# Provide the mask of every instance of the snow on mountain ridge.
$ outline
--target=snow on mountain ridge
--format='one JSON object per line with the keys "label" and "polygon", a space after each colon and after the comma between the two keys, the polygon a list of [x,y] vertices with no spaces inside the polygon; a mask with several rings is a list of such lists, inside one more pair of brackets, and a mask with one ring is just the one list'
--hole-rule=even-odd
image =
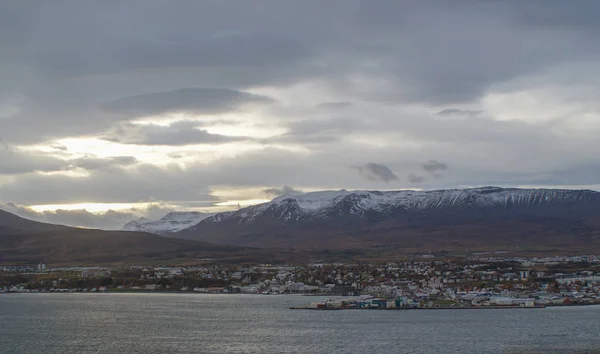
{"label": "snow on mountain ridge", "polygon": [[344,190],[336,191],[310,192],[302,195],[282,196],[264,204],[278,204],[287,200],[295,200],[302,211],[314,211],[331,206],[341,201],[345,198],[356,197],[354,202],[366,209],[376,208],[387,204],[400,205],[412,209],[438,207],[442,205],[454,205],[460,202],[470,201],[476,204],[483,205],[531,204],[540,203],[554,199],[575,200],[579,197],[581,192],[594,194],[600,198],[600,193],[586,190],[534,189],[500,188],[496,187],[478,187],[480,188],[419,191],[410,190],[390,191],[348,191]]}
{"label": "snow on mountain ridge", "polygon": [[587,190],[543,189],[528,189],[489,187],[477,187],[479,188],[418,191],[412,190],[386,191],[368,191],[364,190],[352,191],[343,190],[335,191],[320,191],[297,195],[282,195],[269,202],[252,206],[231,212],[219,213],[205,221],[217,223],[230,218],[236,218],[238,223],[246,223],[270,211],[280,222],[285,223],[291,220],[297,220],[309,218],[327,218],[330,213],[361,215],[368,211],[383,212],[399,208],[413,211],[461,206],[466,207],[489,207],[496,206],[501,207],[542,204],[554,201],[575,201],[588,199],[600,202],[600,192]]}

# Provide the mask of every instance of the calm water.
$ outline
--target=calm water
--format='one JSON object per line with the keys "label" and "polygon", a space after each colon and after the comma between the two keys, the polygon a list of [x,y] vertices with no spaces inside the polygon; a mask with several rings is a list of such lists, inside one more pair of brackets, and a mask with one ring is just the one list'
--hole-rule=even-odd
{"label": "calm water", "polygon": [[298,353],[498,353],[563,352],[600,353],[600,306],[522,310],[358,311],[288,311],[288,306],[315,301],[312,297],[287,296],[143,294],[1,294],[0,299],[0,353]]}

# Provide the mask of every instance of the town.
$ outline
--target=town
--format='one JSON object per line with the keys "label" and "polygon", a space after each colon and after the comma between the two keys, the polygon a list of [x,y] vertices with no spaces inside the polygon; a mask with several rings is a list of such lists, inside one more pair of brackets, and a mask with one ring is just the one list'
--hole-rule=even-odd
{"label": "town", "polygon": [[[600,303],[600,256],[587,256],[528,258],[502,257],[482,254],[460,259],[437,259],[424,256],[411,261],[377,264],[340,264],[316,263],[305,265],[233,265],[207,264],[191,266],[136,266],[105,268],[95,267],[49,267],[44,264],[32,265],[7,265],[0,268],[0,293],[75,292],[166,292],[224,294],[263,294],[268,295],[291,294],[335,296],[361,296],[365,301],[355,302],[351,306],[374,308],[440,308],[484,306],[513,306],[528,307],[562,305],[584,305]],[[347,306],[347,302],[329,302],[330,307]],[[323,304],[314,304],[307,307],[321,308]]]}

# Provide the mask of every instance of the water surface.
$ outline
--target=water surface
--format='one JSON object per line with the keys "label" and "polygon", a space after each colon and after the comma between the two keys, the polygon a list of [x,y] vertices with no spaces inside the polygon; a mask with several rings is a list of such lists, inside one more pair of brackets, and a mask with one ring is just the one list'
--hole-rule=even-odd
{"label": "water surface", "polygon": [[359,311],[312,311],[288,310],[289,306],[311,302],[316,298],[296,296],[162,294],[1,294],[0,299],[0,353],[299,353],[559,353],[563,352],[600,353],[600,306],[515,310]]}

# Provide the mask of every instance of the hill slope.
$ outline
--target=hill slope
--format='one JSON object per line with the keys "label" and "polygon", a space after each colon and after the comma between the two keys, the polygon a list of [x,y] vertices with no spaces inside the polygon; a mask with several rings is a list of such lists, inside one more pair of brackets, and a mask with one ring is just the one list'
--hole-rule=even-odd
{"label": "hill slope", "polygon": [[600,251],[600,193],[587,190],[511,189],[486,187],[462,190],[414,191],[331,191],[308,193],[304,195],[279,197],[270,202],[207,218],[196,225],[175,234],[177,237],[236,245],[248,245],[260,247],[289,247],[315,250],[330,249],[334,250],[375,248],[398,252],[486,250],[526,250],[537,251],[590,250]]}
{"label": "hill slope", "polygon": [[263,260],[274,261],[273,253],[260,250],[226,246],[194,241],[174,239],[141,232],[109,231],[75,228],[34,222],[0,210],[0,263],[15,263],[22,262],[31,263],[44,262],[52,265],[69,264],[87,265],[110,264],[143,264],[153,262],[163,262],[175,259],[182,261],[200,258],[217,258],[223,261]]}

